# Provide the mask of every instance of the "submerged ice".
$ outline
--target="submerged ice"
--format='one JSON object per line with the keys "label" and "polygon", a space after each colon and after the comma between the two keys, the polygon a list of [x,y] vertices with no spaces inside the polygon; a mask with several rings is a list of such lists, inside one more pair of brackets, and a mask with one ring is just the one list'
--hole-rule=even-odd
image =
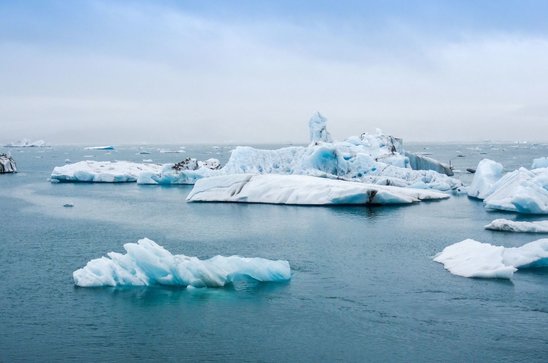
{"label": "submerged ice", "polygon": [[248,258],[237,256],[217,256],[204,260],[183,255],[174,255],[150,239],[144,238],[135,243],[124,244],[125,254],[113,252],[108,253],[108,257],[103,257],[89,261],[84,267],[73,272],[74,285],[84,287],[117,286],[140,286],[159,285],[205,287],[221,287],[236,281],[249,278],[262,282],[278,282],[290,280],[291,274],[289,262],[284,260],[271,260],[260,258]]}
{"label": "submerged ice", "polygon": [[455,275],[466,277],[487,278],[501,278],[510,279],[515,271],[523,268],[548,267],[548,239],[540,239],[526,244],[520,247],[515,247],[507,248],[479,242],[471,239],[468,239],[449,246],[433,258],[435,262],[442,263],[447,270]]}

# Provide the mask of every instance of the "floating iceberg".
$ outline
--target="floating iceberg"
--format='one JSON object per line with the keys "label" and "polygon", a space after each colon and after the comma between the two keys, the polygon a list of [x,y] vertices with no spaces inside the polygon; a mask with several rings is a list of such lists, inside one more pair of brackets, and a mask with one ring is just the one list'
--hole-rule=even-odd
{"label": "floating iceberg", "polygon": [[217,176],[198,180],[187,197],[188,202],[233,202],[279,204],[308,205],[383,204],[407,204],[427,200],[446,199],[448,195],[440,192],[428,190],[366,184],[301,175],[251,174],[234,174],[223,176]]}
{"label": "floating iceberg", "polygon": [[479,242],[471,239],[468,239],[461,242],[448,246],[442,252],[435,256],[434,261],[442,263],[448,271],[455,275],[466,277],[489,278],[501,278],[510,279],[515,271],[522,268],[544,267],[548,267],[548,239],[542,239],[528,243],[520,247],[514,248],[507,248]]}
{"label": "floating iceberg", "polygon": [[309,121],[310,138],[310,142],[314,143],[319,142],[326,142],[330,143],[333,141],[331,136],[326,127],[327,123],[327,119],[318,112],[316,112]]}
{"label": "floating iceberg", "polygon": [[532,222],[520,221],[515,221],[504,219],[497,219],[485,226],[486,229],[499,231],[516,232],[541,233],[548,233],[548,220],[536,221]]}
{"label": "floating iceberg", "polygon": [[111,145],[106,145],[108,146],[96,146],[86,147],[83,149],[88,150],[114,150],[115,148],[115,147]]}
{"label": "floating iceberg", "polygon": [[14,159],[9,155],[5,153],[1,153],[3,154],[0,154],[0,174],[7,173],[13,173],[17,172],[16,164]]}
{"label": "floating iceberg", "polygon": [[40,140],[32,141],[28,139],[22,139],[15,142],[5,145],[7,147],[46,147],[47,145],[45,141],[44,140]]}
{"label": "floating iceberg", "polygon": [[291,276],[290,266],[287,260],[271,260],[260,258],[246,258],[238,256],[218,256],[205,260],[183,255],[173,255],[150,239],[144,238],[135,243],[128,243],[123,246],[127,254],[111,252],[105,257],[89,261],[86,266],[73,272],[74,285],[84,287],[117,286],[141,286],[158,285],[204,287],[221,287],[241,279],[249,278],[262,282],[278,282],[290,280]]}
{"label": "floating iceberg", "polygon": [[534,159],[532,165],[531,169],[544,168],[548,168],[548,157],[542,157],[540,158]]}
{"label": "floating iceberg", "polygon": [[164,185],[179,184],[195,184],[196,181],[202,178],[212,176],[218,174],[217,172],[220,168],[220,164],[219,160],[212,158],[202,161],[189,157],[178,163],[174,164],[164,164],[160,172],[142,172],[137,179],[137,184],[160,184]]}
{"label": "floating iceberg", "polygon": [[475,171],[475,175],[471,184],[468,188],[468,195],[475,198],[482,199],[489,195],[493,186],[502,176],[503,167],[500,163],[487,159],[482,159],[479,163]]}
{"label": "floating iceberg", "polygon": [[135,163],[124,161],[95,161],[87,160],[54,168],[50,178],[52,182],[104,182],[108,183],[129,182],[135,182],[141,173],[147,172],[150,173],[159,173],[163,166],[156,164],[147,164]]}
{"label": "floating iceberg", "polygon": [[500,210],[530,214],[548,214],[548,168],[541,168],[530,170],[523,168],[514,171],[501,176],[501,165],[490,160],[484,159],[479,164],[471,186],[469,189],[469,195],[484,199],[484,204],[487,209]]}

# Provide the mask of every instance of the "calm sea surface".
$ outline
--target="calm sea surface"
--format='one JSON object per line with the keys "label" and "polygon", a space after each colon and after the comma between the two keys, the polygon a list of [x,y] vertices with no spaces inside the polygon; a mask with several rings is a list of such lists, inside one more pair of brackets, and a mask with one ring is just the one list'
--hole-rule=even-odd
{"label": "calm sea surface", "polygon": [[[481,203],[460,195],[445,201],[397,207],[310,207],[232,204],[186,204],[185,198],[192,186],[159,187],[130,184],[50,184],[47,179],[54,166],[85,159],[175,162],[187,156],[227,160],[231,147],[188,146],[185,154],[160,154],[154,146],[150,155],[137,155],[139,148],[127,146],[110,153],[73,147],[11,149],[21,172],[14,175],[0,175],[0,361],[64,361],[87,362],[122,361],[327,361],[447,361],[546,362],[548,355],[548,270],[541,269],[516,272],[513,281],[470,279],[453,276],[430,259],[447,245],[469,238],[506,246],[517,246],[544,236],[484,231],[483,226],[497,217],[516,219],[516,215],[485,211]],[[244,283],[221,289],[145,288],[75,288],[71,272],[110,251],[123,252],[122,244],[145,237],[152,239],[173,253],[207,258],[218,254],[290,260],[293,274],[291,282],[280,284]],[[530,165],[533,158],[548,155],[548,145],[434,145],[408,144],[408,150],[425,152],[460,169],[475,167],[481,158],[488,157],[503,163],[508,170]],[[457,174],[469,183],[469,174]],[[74,208],[63,208],[64,203],[74,203]],[[535,217],[518,217],[529,221]]]}

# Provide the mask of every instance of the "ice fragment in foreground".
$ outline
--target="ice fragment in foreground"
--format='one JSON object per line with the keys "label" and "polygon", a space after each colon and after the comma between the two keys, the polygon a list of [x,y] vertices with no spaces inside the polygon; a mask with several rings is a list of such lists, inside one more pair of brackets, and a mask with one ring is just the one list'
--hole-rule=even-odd
{"label": "ice fragment in foreground", "polygon": [[128,253],[124,254],[113,252],[108,253],[108,257],[103,257],[89,261],[86,266],[73,272],[74,285],[84,287],[115,286],[139,286],[160,285],[206,287],[221,287],[238,280],[248,278],[263,282],[276,282],[289,280],[291,275],[289,262],[284,260],[271,260],[260,258],[248,258],[237,256],[217,256],[204,260],[183,255],[173,255],[150,239],[144,238],[135,243],[128,243],[123,246]]}

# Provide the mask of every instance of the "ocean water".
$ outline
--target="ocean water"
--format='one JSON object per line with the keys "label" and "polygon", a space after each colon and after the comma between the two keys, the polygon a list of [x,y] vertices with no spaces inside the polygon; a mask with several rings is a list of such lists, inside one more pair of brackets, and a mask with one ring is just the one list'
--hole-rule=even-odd
{"label": "ocean water", "polygon": [[[298,361],[450,361],[545,362],[548,355],[548,271],[544,269],[517,271],[512,281],[468,279],[452,275],[430,259],[447,245],[469,238],[506,246],[517,246],[544,236],[486,231],[482,227],[495,218],[540,219],[484,210],[482,203],[459,195],[445,201],[395,207],[310,207],[211,203],[207,204],[184,203],[191,186],[160,187],[131,184],[51,184],[46,180],[54,166],[92,156],[92,159],[173,162],[188,156],[203,158],[216,157],[225,162],[231,147],[188,146],[183,154],[161,154],[152,146],[150,155],[137,155],[138,147],[126,146],[112,152],[83,150],[80,146],[11,150],[21,171],[14,175],[0,175],[0,223],[0,362],[33,361],[67,361],[90,362],[117,361]],[[110,251],[123,252],[122,243],[134,242],[143,237],[149,237],[172,252],[205,258],[219,254],[290,260],[293,274],[290,283],[241,283],[221,289],[191,289],[158,287],[136,288],[78,288],[73,285],[72,272]],[[508,170],[529,165],[534,157],[548,156],[548,145],[519,144],[503,145],[409,144],[408,149],[427,153],[464,171],[486,156],[503,163]],[[469,183],[472,175],[464,173],[457,175]],[[74,208],[63,208],[64,203],[74,203]]]}

